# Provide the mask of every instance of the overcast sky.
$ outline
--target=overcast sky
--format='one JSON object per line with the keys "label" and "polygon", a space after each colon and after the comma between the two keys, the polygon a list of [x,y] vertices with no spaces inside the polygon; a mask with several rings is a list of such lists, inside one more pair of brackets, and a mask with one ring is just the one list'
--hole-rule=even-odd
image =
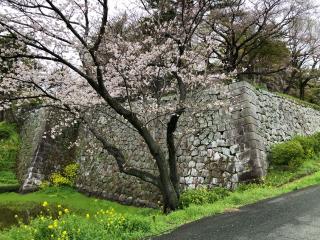
{"label": "overcast sky", "polygon": [[109,5],[109,9],[111,16],[115,16],[119,11],[123,11],[125,10],[129,12],[133,10],[133,9],[137,9],[137,5],[136,0],[110,0],[108,1]]}
{"label": "overcast sky", "polygon": [[[110,14],[112,16],[118,15],[116,14],[119,13],[117,12],[126,10],[128,12],[139,9],[137,1],[138,2],[140,1],[136,0],[110,0],[108,1]],[[311,0],[315,5],[319,6],[320,4],[320,0]],[[291,0],[294,1],[296,0]]]}

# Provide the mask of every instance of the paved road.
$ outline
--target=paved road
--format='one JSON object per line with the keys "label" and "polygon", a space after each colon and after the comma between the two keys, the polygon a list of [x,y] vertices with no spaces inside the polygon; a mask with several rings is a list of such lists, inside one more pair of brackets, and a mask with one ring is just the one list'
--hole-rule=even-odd
{"label": "paved road", "polygon": [[277,198],[271,199],[247,206],[239,209],[240,211],[228,213],[202,219],[197,221],[183,226],[170,233],[153,239],[156,240],[320,240],[320,186],[316,186],[290,193]]}

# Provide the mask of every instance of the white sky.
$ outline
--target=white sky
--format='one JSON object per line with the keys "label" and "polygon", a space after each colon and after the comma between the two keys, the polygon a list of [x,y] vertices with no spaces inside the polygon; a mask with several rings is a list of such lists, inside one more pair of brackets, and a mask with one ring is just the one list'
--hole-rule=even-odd
{"label": "white sky", "polygon": [[108,2],[110,15],[112,16],[116,16],[118,12],[125,11],[130,12],[134,10],[137,10],[137,1],[135,0],[109,0]]}

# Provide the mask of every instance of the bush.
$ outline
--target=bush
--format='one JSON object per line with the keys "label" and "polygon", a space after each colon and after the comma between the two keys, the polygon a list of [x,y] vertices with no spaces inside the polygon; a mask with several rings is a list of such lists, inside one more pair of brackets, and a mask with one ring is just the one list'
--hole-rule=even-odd
{"label": "bush", "polygon": [[63,176],[59,173],[53,173],[50,177],[50,182],[51,182],[53,186],[71,185],[71,183],[68,178],[67,178]]}
{"label": "bush", "polygon": [[314,147],[313,145],[315,153],[318,154],[320,153],[320,133],[315,133],[317,134],[312,135],[313,140],[314,139],[315,143]]}
{"label": "bush", "polygon": [[316,152],[316,149],[318,152],[317,146],[319,143],[315,137],[311,136],[306,137],[304,136],[297,136],[292,140],[298,141],[301,145],[304,151],[305,158],[311,158],[315,156]]}
{"label": "bush", "polygon": [[180,206],[181,208],[185,208],[189,206],[191,204],[195,204],[200,205],[205,204],[212,203],[225,197],[229,195],[229,191],[223,188],[219,188],[209,189],[202,188],[200,189],[196,189],[188,190],[182,193],[180,197]]}
{"label": "bush", "polygon": [[[49,179],[51,184],[54,186],[73,186],[76,178],[77,177],[77,173],[79,168],[79,164],[75,163],[73,163],[68,165],[63,169],[62,173],[57,172],[52,174]],[[44,187],[46,186],[45,184]]]}
{"label": "bush", "polygon": [[14,125],[4,122],[0,122],[0,192],[15,190],[18,188],[18,181],[14,170],[15,168],[16,157],[19,149],[19,145],[20,141],[19,136]]}
{"label": "bush", "polygon": [[271,163],[275,165],[287,166],[292,169],[294,169],[302,165],[303,162],[308,159],[311,159],[320,154],[320,133],[317,133],[311,136],[295,136],[292,140],[282,143],[274,145],[271,149]]}
{"label": "bush", "polygon": [[274,145],[271,149],[271,160],[272,164],[279,165],[284,165],[289,166],[290,162],[297,162],[297,159],[304,159],[304,151],[302,146],[299,141],[295,140],[291,140],[286,142]]}
{"label": "bush", "polygon": [[14,125],[4,122],[0,122],[0,167],[1,171],[13,170],[16,158],[17,153],[19,149],[19,145],[20,141],[19,136]]}
{"label": "bush", "polygon": [[75,163],[73,163],[68,165],[64,168],[63,172],[65,177],[69,179],[69,181],[73,184],[77,176],[77,175],[79,168],[79,164]]}
{"label": "bush", "polygon": [[9,132],[3,129],[0,129],[0,141],[6,140],[10,138],[10,136],[11,136]]}

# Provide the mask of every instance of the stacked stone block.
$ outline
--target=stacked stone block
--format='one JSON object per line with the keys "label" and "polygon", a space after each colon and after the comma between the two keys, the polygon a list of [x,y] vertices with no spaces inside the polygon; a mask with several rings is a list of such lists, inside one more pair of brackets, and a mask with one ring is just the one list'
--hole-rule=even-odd
{"label": "stacked stone block", "polygon": [[[212,188],[219,186],[234,189],[240,183],[245,182],[258,181],[267,174],[267,152],[272,144],[287,140],[298,134],[305,135],[320,131],[320,112],[316,110],[301,105],[290,99],[265,91],[256,89],[247,82],[239,82],[228,85],[218,85],[214,88],[204,90],[189,96],[189,100],[196,103],[189,108],[180,118],[176,135],[179,177],[182,189],[191,189],[203,187]],[[80,169],[77,186],[80,191],[125,203],[139,205],[156,206],[161,199],[160,193],[155,187],[136,178],[119,173],[113,157],[103,150],[101,145],[83,125],[74,136],[79,134],[81,140],[75,156],[80,165]],[[124,122],[111,110],[107,108],[98,111],[92,116],[100,116],[95,124],[101,124],[103,133],[123,150],[129,165],[157,174],[156,166],[141,136],[133,129]],[[164,129],[160,120],[148,122],[148,127],[154,136],[163,146],[166,152]],[[48,166],[53,162],[47,154],[43,153],[42,170],[37,167],[39,174],[48,176]],[[34,152],[37,147],[32,145],[30,149]],[[23,161],[31,164],[31,159]],[[34,133],[35,137],[43,134]],[[53,146],[61,146],[52,142]],[[168,119],[162,119],[164,123]],[[27,135],[32,134],[28,130]],[[29,164],[19,164],[24,166]]]}

